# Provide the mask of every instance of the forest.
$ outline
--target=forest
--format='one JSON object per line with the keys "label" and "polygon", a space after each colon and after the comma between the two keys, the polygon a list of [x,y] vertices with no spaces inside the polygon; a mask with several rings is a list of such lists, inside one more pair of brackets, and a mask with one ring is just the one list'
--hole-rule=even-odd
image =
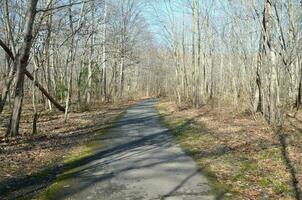
{"label": "forest", "polygon": [[[55,181],[57,176],[80,164],[72,160],[72,165],[62,158],[68,155],[81,154],[96,147],[93,141],[103,141],[102,136],[114,131],[115,124],[125,113],[144,111],[131,111],[131,107],[156,98],[155,108],[159,113],[159,118],[172,132],[178,142],[191,151],[194,160],[213,174],[215,181],[208,181],[211,188],[224,191],[221,199],[302,199],[302,111],[302,0],[296,0],[18,0],[0,0],[0,105],[0,199],[16,199],[25,194],[28,199],[36,197],[48,199],[39,192],[46,190]],[[238,169],[259,178],[245,178],[235,170],[238,163]],[[217,157],[221,150],[224,155],[234,153],[235,161],[228,157],[221,157],[218,164]],[[208,155],[211,149],[216,153],[212,156]],[[264,156],[268,165],[262,166]],[[229,187],[222,188],[215,183]],[[76,157],[77,162],[84,157]],[[272,174],[280,174],[276,179]]]}

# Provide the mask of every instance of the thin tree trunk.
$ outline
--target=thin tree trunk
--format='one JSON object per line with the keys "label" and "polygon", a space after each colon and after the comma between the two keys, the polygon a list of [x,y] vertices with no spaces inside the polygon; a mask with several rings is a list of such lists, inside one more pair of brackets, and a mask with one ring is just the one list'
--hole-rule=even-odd
{"label": "thin tree trunk", "polygon": [[96,26],[95,17],[95,13],[94,15],[95,10],[95,6],[93,1],[90,2],[91,12],[91,18],[93,26],[92,26],[91,30],[90,47],[89,63],[88,68],[88,86],[87,90],[86,103],[89,104],[90,104],[91,99],[92,83],[92,77],[93,59],[94,49],[95,33],[95,29],[94,27]]}
{"label": "thin tree trunk", "polygon": [[[33,114],[32,131],[32,135],[36,135],[37,133],[37,125],[38,115],[36,103],[36,88],[34,84],[32,84],[32,98]],[[38,62],[34,61],[34,71],[33,75],[34,77],[34,81],[38,80],[37,79],[37,74],[38,68],[37,63]]]}
{"label": "thin tree trunk", "polygon": [[[67,59],[68,65],[66,66],[70,65],[69,68],[68,76],[67,81],[67,91],[65,103],[65,110],[64,119],[65,123],[67,122],[69,109],[72,95],[72,89],[74,65],[76,55],[77,51],[78,43],[78,38],[75,39],[75,32],[73,24],[72,6],[72,0],[69,0],[70,5],[69,8],[68,13],[69,11],[69,23],[72,36],[72,37],[70,41],[69,53],[69,57]],[[86,12],[86,2],[82,2],[82,4],[80,18],[77,25],[76,29],[77,31],[80,27],[82,23],[84,13]],[[66,69],[66,73],[68,70],[68,69]]]}
{"label": "thin tree trunk", "polygon": [[194,107],[195,106],[196,108],[197,102],[197,74],[196,57],[196,33],[197,25],[196,27],[197,15],[197,11],[196,13],[197,7],[197,1],[199,0],[193,0],[192,3],[192,58],[193,76],[193,83],[192,87],[193,97],[192,102]]}
{"label": "thin tree trunk", "polygon": [[[46,66],[47,80],[47,90],[49,94],[51,91],[52,86],[51,85],[51,73],[50,66],[51,68],[50,61],[50,43],[52,35],[52,13],[50,13],[48,18],[47,21],[47,35],[45,47]],[[50,112],[52,109],[52,105],[50,100],[48,98],[48,105]]]}
{"label": "thin tree trunk", "polygon": [[124,3],[125,5],[125,0],[122,0],[121,5],[121,39],[120,56],[120,63],[119,86],[120,91],[119,92],[119,96],[120,98],[123,96],[124,84],[124,73],[125,51],[126,33],[126,17],[127,17],[125,12]]}
{"label": "thin tree trunk", "polygon": [[103,101],[107,101],[107,75],[106,58],[106,45],[107,27],[107,0],[104,0],[104,16],[102,40],[103,49],[102,50],[102,70],[103,92]]}
{"label": "thin tree trunk", "polygon": [[187,72],[186,60],[186,56],[185,39],[185,30],[184,13],[183,15],[183,22],[182,39],[182,55],[183,69],[182,84],[183,90],[183,94],[185,98],[186,102],[188,99],[188,93],[187,89],[188,91],[187,85],[188,87]]}
{"label": "thin tree trunk", "polygon": [[[256,81],[256,87],[254,101],[255,99],[254,106],[254,111],[263,113],[262,107],[263,107],[262,99],[263,99],[262,95],[262,90],[261,77],[260,72],[261,74],[261,68],[263,60],[264,52],[264,44],[265,38],[264,29],[265,25],[263,24],[261,31],[259,45],[259,50],[257,58]],[[264,19],[263,18],[263,23],[265,23]]]}
{"label": "thin tree trunk", "polygon": [[11,67],[10,70],[10,71],[7,78],[6,79],[4,86],[2,90],[2,92],[0,102],[0,114],[1,114],[4,108],[7,98],[7,97],[9,93],[9,89],[14,78],[15,72],[15,67]]}
{"label": "thin tree trunk", "polygon": [[302,67],[300,63],[300,69],[301,67],[300,72],[300,76],[299,76],[300,78],[299,85],[297,93],[298,93],[296,100],[296,106],[297,110],[299,109],[302,103]]}
{"label": "thin tree trunk", "polygon": [[124,87],[124,57],[122,56],[120,63],[120,97],[124,96],[123,95]]}
{"label": "thin tree trunk", "polygon": [[[74,52],[74,34],[70,42],[69,57],[67,58],[69,65],[69,69],[68,76],[66,76],[67,80],[67,91],[65,105],[65,110],[64,121],[66,124],[68,117],[68,113],[70,105],[71,94],[72,86],[73,66],[75,57]],[[69,6],[69,18],[70,28],[72,35],[74,32],[73,24],[72,11],[71,6]],[[70,5],[72,4],[72,0],[69,0]],[[68,67],[66,70],[67,73],[68,69]]]}

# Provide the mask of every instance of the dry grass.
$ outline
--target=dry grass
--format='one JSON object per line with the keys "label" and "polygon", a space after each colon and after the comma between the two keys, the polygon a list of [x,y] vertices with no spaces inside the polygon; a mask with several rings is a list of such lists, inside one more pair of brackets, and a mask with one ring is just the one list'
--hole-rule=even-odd
{"label": "dry grass", "polygon": [[[292,185],[292,175],[289,170],[282,153],[283,149],[278,136],[264,121],[258,120],[246,113],[234,113],[232,109],[227,107],[216,108],[205,106],[200,109],[185,109],[180,111],[174,103],[163,101],[158,104],[158,108],[169,127],[173,129],[183,147],[195,157],[200,167],[214,178],[213,185],[217,191],[222,190],[226,193],[225,199],[294,199],[295,195]],[[286,124],[284,133],[286,136],[286,149],[295,169],[296,177],[300,183],[302,180],[302,150],[301,146],[302,142],[301,127],[302,129],[301,115],[298,115],[290,120],[296,127],[291,126],[289,120]]]}

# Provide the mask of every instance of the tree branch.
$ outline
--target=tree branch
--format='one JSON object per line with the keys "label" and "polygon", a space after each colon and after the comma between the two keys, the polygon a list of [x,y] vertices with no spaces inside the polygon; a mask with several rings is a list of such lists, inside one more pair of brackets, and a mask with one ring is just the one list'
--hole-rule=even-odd
{"label": "tree branch", "polygon": [[8,46],[0,39],[0,45],[2,48],[13,61],[15,60],[14,56],[12,52]]}
{"label": "tree branch", "polygon": [[78,5],[84,3],[86,3],[94,0],[86,0],[88,1],[73,2],[75,3],[67,4],[55,7],[42,9],[39,9],[35,12],[39,13],[37,12],[45,12],[61,9],[63,9],[67,7],[67,8],[71,6]]}
{"label": "tree branch", "polygon": [[[34,78],[26,68],[25,70],[25,74],[30,80],[34,82],[35,86],[37,86],[42,93],[57,107],[60,111],[65,112],[65,108],[58,103],[44,88],[37,80],[34,80]],[[15,58],[12,52],[8,46],[0,39],[0,45],[10,58],[14,61],[15,61]]]}

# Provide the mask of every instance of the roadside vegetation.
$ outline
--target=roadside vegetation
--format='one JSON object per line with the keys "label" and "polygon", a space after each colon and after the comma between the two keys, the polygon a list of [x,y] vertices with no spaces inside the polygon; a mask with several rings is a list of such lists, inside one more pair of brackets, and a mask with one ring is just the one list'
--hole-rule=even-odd
{"label": "roadside vegetation", "polygon": [[302,171],[302,153],[299,147],[302,143],[301,128],[302,113],[297,113],[296,116],[288,119],[284,127],[279,134],[265,122],[262,118],[240,110],[234,111],[235,109],[228,106],[217,106],[213,107],[209,105],[196,109],[178,106],[174,103],[167,100],[163,100],[156,105],[163,119],[163,120],[176,136],[185,151],[192,155],[196,160],[199,166],[208,176],[215,190],[224,194],[225,199],[296,199],[299,191],[301,191]]}

